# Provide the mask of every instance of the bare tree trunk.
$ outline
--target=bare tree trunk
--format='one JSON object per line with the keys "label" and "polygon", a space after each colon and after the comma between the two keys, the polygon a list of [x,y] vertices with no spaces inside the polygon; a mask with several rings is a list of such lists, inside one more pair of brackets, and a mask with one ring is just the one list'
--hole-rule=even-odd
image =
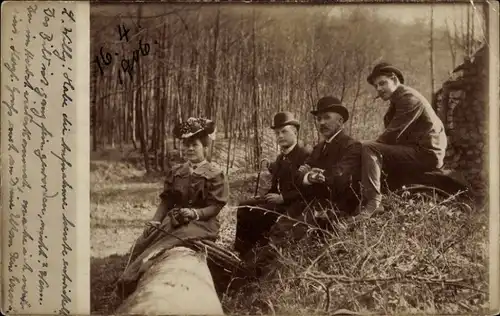
{"label": "bare tree trunk", "polygon": [[[100,93],[101,97],[100,96],[98,108],[100,113],[99,118],[99,125],[98,123],[99,129],[99,144],[102,146],[106,145],[104,140],[105,138],[104,132],[105,133],[106,120],[105,101],[104,97],[101,95],[104,93]],[[105,83],[105,77],[100,76],[99,81],[99,86],[103,86]]]}
{"label": "bare tree trunk", "polygon": [[205,105],[206,107],[206,115],[211,118],[215,118],[216,114],[214,110],[215,107],[214,102],[216,83],[217,55],[217,50],[219,37],[220,21],[220,8],[218,8],[214,24],[213,35],[213,45],[211,50],[209,51],[207,67],[207,74],[206,97]]}
{"label": "bare tree trunk", "polygon": [[433,39],[434,35],[434,10],[433,5],[431,2],[430,8],[431,12],[430,17],[430,67],[431,91],[431,95],[433,95],[434,91],[434,43]]}
{"label": "bare tree trunk", "polygon": [[365,63],[364,56],[363,59],[362,65],[358,65],[358,69],[357,80],[355,96],[353,102],[352,111],[351,116],[352,116],[349,127],[349,133],[352,134],[352,129],[355,117],[357,100],[358,100],[360,93],[361,87],[361,83],[362,79],[361,78]]}
{"label": "bare tree trunk", "polygon": [[[151,172],[149,156],[148,151],[148,145],[146,136],[147,130],[147,126],[145,126],[144,109],[148,104],[143,104],[143,99],[144,91],[148,87],[143,85],[142,67],[141,63],[137,63],[136,76],[137,84],[139,87],[137,91],[136,98],[136,119],[138,123],[138,130],[137,130],[139,138],[141,150],[143,156],[146,172],[149,173]],[[137,24],[140,25],[142,13],[142,5],[138,6]]]}
{"label": "bare tree trunk", "polygon": [[257,60],[255,28],[256,21],[255,20],[255,10],[253,10],[252,29],[252,83],[253,81],[252,97],[254,110],[253,117],[254,141],[254,169],[258,171],[261,151],[260,137],[258,120],[259,116],[259,85],[257,79]]}
{"label": "bare tree trunk", "polygon": [[[126,122],[126,104],[123,104],[122,101],[121,94],[119,94],[115,93],[113,98],[112,98],[114,105],[115,103],[118,107],[118,119],[117,117],[118,125],[118,138],[120,151],[123,152],[124,148],[124,142],[126,142],[125,134]],[[115,79],[116,77],[119,69],[118,67],[114,67],[115,72],[114,73]],[[114,88],[116,89],[121,89],[120,84],[119,86],[117,81]]]}
{"label": "bare tree trunk", "polygon": [[451,59],[452,65],[451,69],[455,69],[456,63],[456,50],[453,39],[451,33],[450,28],[447,22],[446,21],[447,29],[447,35],[448,43],[450,50]]}
{"label": "bare tree trunk", "polygon": [[471,25],[471,43],[472,45],[471,50],[472,48],[471,53],[473,53],[476,47],[475,34],[475,20],[474,18],[475,14],[475,10],[472,10],[471,13],[472,18]]}
{"label": "bare tree trunk", "polygon": [[98,75],[96,70],[94,74],[92,77],[93,93],[92,98],[92,104],[91,109],[92,121],[91,119],[92,125],[92,150],[95,151],[97,150],[98,127],[97,120],[97,95],[99,94],[100,90],[97,86],[97,77]]}
{"label": "bare tree trunk", "polygon": [[470,21],[471,13],[471,8],[470,3],[467,7],[466,11],[467,17],[466,36],[466,56],[470,56],[471,54],[471,46],[470,29],[471,19]]}
{"label": "bare tree trunk", "polygon": [[[160,121],[160,134],[159,138],[160,148],[159,166],[161,171],[165,171],[165,167],[166,163],[165,159],[167,155],[167,124],[169,108],[171,97],[169,74],[170,49],[172,40],[167,35],[167,24],[164,24],[161,36],[162,40],[161,41],[162,56],[163,66],[160,72],[160,79],[159,83],[160,87],[159,91],[161,103],[159,108],[160,112],[158,114]],[[168,52],[166,42],[166,41],[168,41]]]}
{"label": "bare tree trunk", "polygon": [[154,118],[154,123],[151,140],[151,148],[154,154],[154,164],[153,169],[158,170],[160,166],[160,154],[161,150],[160,135],[162,133],[161,128],[162,124],[161,105],[162,102],[160,90],[160,78],[158,73],[158,77],[155,80],[155,96],[154,101],[155,105],[154,106],[155,110],[153,120]]}
{"label": "bare tree trunk", "polygon": [[[114,139],[115,123],[115,119],[114,114],[116,110],[116,106],[114,103],[110,102],[110,98],[107,98],[108,118],[107,124],[108,126],[107,133],[108,139],[108,143],[114,150],[115,146]],[[113,83],[116,80],[112,80],[112,72],[109,77],[107,77],[106,83],[107,89],[104,91],[112,91],[113,85],[114,87]]]}
{"label": "bare tree trunk", "polygon": [[129,91],[130,95],[128,99],[131,100],[131,104],[132,106],[130,108],[131,112],[130,119],[131,117],[130,123],[131,121],[132,132],[131,130],[132,142],[135,150],[139,149],[138,148],[137,143],[137,112],[136,108],[137,108],[136,96],[138,92],[138,90],[133,90],[132,88],[132,84],[129,84]]}
{"label": "bare tree trunk", "polygon": [[204,255],[184,247],[177,247],[168,251],[158,259],[156,263],[143,275],[139,281],[136,289],[122,304],[117,310],[116,314],[133,315],[223,315],[222,306],[217,295],[212,277]]}

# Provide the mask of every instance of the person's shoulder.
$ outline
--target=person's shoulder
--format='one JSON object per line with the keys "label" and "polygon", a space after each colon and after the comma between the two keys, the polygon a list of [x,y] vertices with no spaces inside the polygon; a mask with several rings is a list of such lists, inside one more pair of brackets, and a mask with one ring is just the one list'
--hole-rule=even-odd
{"label": "person's shoulder", "polygon": [[344,147],[349,148],[357,147],[361,147],[361,141],[346,133],[341,133],[343,134],[339,135],[341,137],[341,141],[344,145]]}
{"label": "person's shoulder", "polygon": [[222,167],[218,164],[214,162],[208,162],[194,170],[194,173],[198,174],[209,179],[217,177],[224,176],[224,173]]}
{"label": "person's shoulder", "polygon": [[357,141],[356,139],[344,130],[342,130],[338,135],[337,137],[339,142],[348,142]]}
{"label": "person's shoulder", "polygon": [[311,151],[315,151],[320,150],[324,147],[326,141],[323,139],[322,139],[319,141],[313,146],[310,145],[309,148],[311,148]]}
{"label": "person's shoulder", "polygon": [[427,103],[428,103],[427,99],[417,90],[415,88],[404,85],[403,85],[398,89],[400,89],[394,99],[394,102],[398,103],[398,106],[411,105],[415,106],[416,105],[421,105],[421,106]]}
{"label": "person's shoulder", "polygon": [[178,175],[187,174],[189,171],[189,167],[187,163],[178,163],[173,165],[172,165],[169,171],[174,176]]}
{"label": "person's shoulder", "polygon": [[311,154],[313,149],[314,148],[310,145],[297,145],[298,152],[302,155],[306,155],[306,156]]}

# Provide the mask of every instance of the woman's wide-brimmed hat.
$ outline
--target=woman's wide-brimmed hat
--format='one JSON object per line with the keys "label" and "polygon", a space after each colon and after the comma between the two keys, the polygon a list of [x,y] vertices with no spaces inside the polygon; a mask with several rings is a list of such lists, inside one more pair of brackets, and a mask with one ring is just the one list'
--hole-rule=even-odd
{"label": "woman's wide-brimmed hat", "polygon": [[175,126],[173,132],[175,137],[181,139],[185,139],[193,137],[201,137],[208,136],[213,139],[215,135],[215,123],[211,120],[204,118],[198,118],[190,117],[185,121],[180,123]]}
{"label": "woman's wide-brimmed hat", "polygon": [[337,98],[332,96],[326,96],[322,98],[317,102],[316,110],[309,111],[310,113],[316,116],[319,114],[326,112],[334,112],[340,114],[345,122],[349,119],[349,112],[347,108],[343,106],[341,101]]}
{"label": "woman's wide-brimmed hat", "polygon": [[396,67],[388,63],[384,62],[383,62],[376,65],[375,66],[370,74],[367,78],[368,84],[369,82],[372,86],[373,84],[373,80],[377,77],[381,75],[390,75],[394,73],[401,83],[404,84],[404,77],[401,71]]}
{"label": "woman's wide-brimmed hat", "polygon": [[299,121],[295,119],[294,115],[290,112],[286,111],[282,112],[280,112],[276,113],[274,117],[273,124],[270,129],[273,129],[280,128],[287,125],[292,125],[298,128],[300,128],[300,123]]}

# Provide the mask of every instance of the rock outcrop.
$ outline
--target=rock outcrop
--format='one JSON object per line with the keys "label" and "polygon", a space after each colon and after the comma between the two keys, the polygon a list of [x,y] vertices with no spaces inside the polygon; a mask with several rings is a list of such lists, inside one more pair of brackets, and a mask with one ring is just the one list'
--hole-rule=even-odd
{"label": "rock outcrop", "polygon": [[488,88],[487,47],[481,47],[471,58],[467,58],[464,63],[457,67],[453,72],[450,77],[434,95],[433,106],[445,125],[448,141],[448,147],[444,164],[449,168],[462,172],[470,184],[474,195],[480,199],[486,197],[488,192],[488,152],[487,148],[488,136]]}

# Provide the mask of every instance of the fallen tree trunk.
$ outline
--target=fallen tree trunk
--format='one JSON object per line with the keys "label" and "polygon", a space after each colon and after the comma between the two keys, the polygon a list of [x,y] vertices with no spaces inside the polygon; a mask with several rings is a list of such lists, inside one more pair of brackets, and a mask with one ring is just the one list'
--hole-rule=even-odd
{"label": "fallen tree trunk", "polygon": [[164,253],[149,270],[145,272],[139,281],[136,289],[122,304],[115,313],[119,314],[162,315],[223,315],[221,303],[217,295],[212,277],[206,261],[206,255],[185,247],[176,247]]}

